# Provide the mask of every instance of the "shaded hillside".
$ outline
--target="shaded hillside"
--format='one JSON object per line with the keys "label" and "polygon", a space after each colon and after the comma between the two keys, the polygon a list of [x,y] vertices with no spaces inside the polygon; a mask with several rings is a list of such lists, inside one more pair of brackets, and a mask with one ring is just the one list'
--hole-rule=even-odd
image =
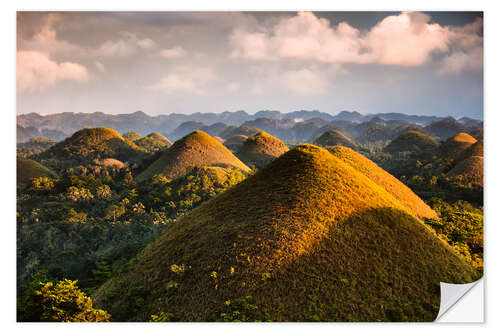
{"label": "shaded hillside", "polygon": [[445,140],[465,130],[465,126],[456,120],[452,117],[448,117],[438,121],[434,122],[428,125],[424,128],[426,132],[441,139],[441,140]]}
{"label": "shaded hillside", "polygon": [[134,131],[131,131],[127,132],[122,135],[123,137],[123,138],[127,139],[131,141],[135,141],[142,138],[143,136],[139,133]]}
{"label": "shaded hillside", "polygon": [[63,141],[58,143],[35,157],[38,160],[47,165],[53,166],[56,168],[62,168],[80,164],[89,163],[95,159],[114,158],[123,161],[138,162],[147,155],[145,151],[130,141],[122,137],[119,133],[112,129],[100,127],[102,128],[85,128],[77,132],[70,137]]}
{"label": "shaded hillside", "polygon": [[169,148],[162,153],[157,160],[156,160],[140,174],[138,176],[138,180],[145,180],[150,178],[157,174],[161,173],[169,179],[174,179],[186,173],[187,169],[194,166],[215,165],[229,165],[237,167],[245,171],[250,169],[237,158],[224,146],[219,142],[207,134],[201,131],[194,131],[194,132],[177,141]]}
{"label": "shaded hillside", "polygon": [[248,136],[242,135],[235,135],[225,140],[223,144],[230,150],[233,152],[236,152],[244,143],[248,138]]}
{"label": "shaded hillside", "polygon": [[262,168],[276,158],[280,156],[289,150],[285,143],[277,138],[263,131],[256,134],[244,142],[242,146],[235,155],[244,163],[250,166],[254,165],[258,168]]}
{"label": "shaded hillside", "polygon": [[452,170],[448,172],[447,176],[455,177],[459,176],[464,177],[468,181],[470,181],[475,184],[483,186],[484,161],[484,158],[481,156],[471,156],[459,162]]}
{"label": "shaded hillside", "polygon": [[467,133],[460,133],[448,139],[442,143],[439,149],[440,157],[445,158],[455,158],[465,151],[468,148],[478,141]]}
{"label": "shaded hillside", "polygon": [[38,154],[44,151],[54,145],[56,141],[43,137],[34,137],[23,143],[18,143],[17,146],[16,153],[18,158],[26,158],[32,156],[30,155]]}
{"label": "shaded hillside", "polygon": [[225,139],[238,135],[244,135],[248,137],[250,137],[256,134],[261,131],[260,129],[248,126],[238,126],[240,127],[233,126],[229,126],[229,127],[220,133],[219,132],[219,136]]}
{"label": "shaded hillside", "polygon": [[55,177],[56,175],[54,172],[37,162],[29,159],[17,159],[17,166],[16,170],[17,174],[17,185],[24,185],[30,182],[33,178],[44,177]]}
{"label": "shaded hillside", "polygon": [[399,136],[392,141],[384,150],[389,153],[408,152],[423,153],[427,153],[431,152],[437,148],[438,144],[435,139],[428,135],[418,131],[409,131]]}
{"label": "shaded hillside", "polygon": [[454,163],[457,163],[467,158],[474,156],[479,156],[483,157],[484,155],[484,141],[480,140],[470,146],[466,149],[455,159]]}
{"label": "shaded hillside", "polygon": [[96,306],[110,312],[115,320],[148,320],[152,314],[171,313],[174,320],[187,321],[243,320],[300,321],[433,321],[437,315],[440,301],[439,282],[466,283],[478,279],[478,273],[439,239],[422,223],[407,213],[408,209],[396,198],[363,174],[324,149],[309,144],[289,151],[260,171],[182,217],[141,252],[122,274],[109,280],[93,295]]}
{"label": "shaded hillside", "polygon": [[322,134],[317,138],[315,139],[313,143],[322,147],[333,146],[339,145],[351,148],[356,148],[357,144],[355,143],[342,133],[336,130],[331,130]]}
{"label": "shaded hillside", "polygon": [[173,143],[161,134],[157,132],[153,132],[142,138],[135,140],[134,143],[138,146],[143,148],[147,151],[152,153],[171,146]]}

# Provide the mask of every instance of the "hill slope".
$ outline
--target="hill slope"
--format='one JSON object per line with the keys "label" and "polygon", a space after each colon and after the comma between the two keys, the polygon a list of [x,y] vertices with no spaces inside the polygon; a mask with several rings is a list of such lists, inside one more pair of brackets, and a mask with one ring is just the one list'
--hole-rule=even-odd
{"label": "hill slope", "polygon": [[419,153],[430,152],[437,148],[438,144],[435,139],[428,135],[417,131],[409,131],[394,139],[384,150],[390,153],[394,153],[407,151]]}
{"label": "hill slope", "polygon": [[243,145],[236,154],[237,157],[247,165],[254,165],[259,168],[262,168],[276,158],[280,156],[289,150],[285,143],[277,138],[267,133],[262,131],[253,136],[245,141]]}
{"label": "hill slope", "polygon": [[98,128],[85,128],[75,133],[70,137],[56,144],[47,150],[36,156],[36,159],[41,161],[45,164],[58,166],[63,165],[63,167],[89,162],[95,159],[114,158],[123,161],[139,162],[145,155],[145,151],[130,141],[122,137],[119,133],[114,130],[109,128],[100,127]]}
{"label": "hill slope", "polygon": [[457,176],[462,176],[471,181],[472,183],[483,186],[484,161],[484,158],[481,156],[471,156],[459,162],[452,170],[447,173],[448,176],[456,177]]}
{"label": "hill slope", "polygon": [[440,156],[444,158],[456,158],[468,148],[477,142],[477,140],[468,134],[462,132],[448,139],[442,143],[439,149]]}
{"label": "hill slope", "polygon": [[378,185],[382,187],[400,201],[408,210],[408,212],[420,218],[437,218],[436,212],[435,212],[421,199],[406,186],[393,176],[381,168],[376,164],[364,156],[355,152],[351,149],[344,147],[337,146],[328,149],[332,154],[358,171],[362,173]]}
{"label": "hill slope", "polygon": [[138,139],[134,141],[136,145],[143,148],[149,152],[155,152],[159,150],[163,149],[172,145],[171,141],[161,134],[157,132],[153,132],[144,137]]}
{"label": "hill slope", "polygon": [[248,138],[248,136],[242,135],[235,135],[225,140],[223,144],[230,150],[233,152],[236,152],[244,143]]}
{"label": "hill slope", "polygon": [[249,171],[249,168],[238,159],[224,146],[219,142],[204,132],[197,130],[177,141],[169,148],[162,153],[158,159],[151,164],[148,168],[138,175],[138,180],[143,180],[148,179],[156,174],[163,173],[168,179],[173,179],[184,174],[188,168],[193,166],[216,165],[231,165],[239,168],[245,171]]}
{"label": "hill slope", "polygon": [[[366,176],[324,149],[309,144],[289,151],[249,178],[215,197],[178,220],[142,251],[122,274],[107,281],[94,295],[95,305],[111,312],[115,320],[147,320],[151,314],[171,312],[176,320],[187,321],[240,320],[304,321],[389,321],[393,320],[430,321],[437,316],[439,305],[439,282],[460,283],[470,282],[478,277],[475,271],[419,221],[404,212],[407,208],[393,196]],[[139,298],[141,306],[136,305]]]}
{"label": "hill slope", "polygon": [[356,148],[358,144],[356,144],[341,132],[336,130],[331,130],[324,133],[314,140],[314,144],[324,147],[331,146],[335,146],[339,145],[351,148]]}
{"label": "hill slope", "polygon": [[29,159],[17,159],[17,184],[20,185],[29,183],[33,178],[44,177],[54,177],[56,176],[54,172],[37,162]]}

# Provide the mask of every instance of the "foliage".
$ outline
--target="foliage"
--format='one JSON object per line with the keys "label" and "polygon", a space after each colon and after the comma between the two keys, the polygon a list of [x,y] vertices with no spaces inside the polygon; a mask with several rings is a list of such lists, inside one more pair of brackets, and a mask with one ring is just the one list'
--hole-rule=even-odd
{"label": "foliage", "polygon": [[65,279],[56,283],[46,280],[43,272],[38,273],[40,274],[35,275],[26,297],[20,319],[23,321],[38,321],[61,322],[96,322],[109,321],[110,315],[104,311],[99,309],[94,309],[91,298],[85,295],[76,285],[77,281],[73,281]]}

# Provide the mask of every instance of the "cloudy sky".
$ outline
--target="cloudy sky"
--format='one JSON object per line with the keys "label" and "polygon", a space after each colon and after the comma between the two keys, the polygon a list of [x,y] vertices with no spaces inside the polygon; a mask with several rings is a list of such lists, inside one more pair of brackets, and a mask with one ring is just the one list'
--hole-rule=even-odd
{"label": "cloudy sky", "polygon": [[48,114],[62,112],[84,112],[129,113],[141,110],[151,115],[174,113],[213,112],[244,110],[250,113],[266,109],[287,112],[304,109],[314,109],[334,114],[344,110],[356,110],[362,113],[397,112],[412,114],[466,116],[483,119],[483,22],[481,13],[359,12],[268,12],[264,13],[214,12],[189,12],[49,13],[23,12],[17,14],[17,112]]}

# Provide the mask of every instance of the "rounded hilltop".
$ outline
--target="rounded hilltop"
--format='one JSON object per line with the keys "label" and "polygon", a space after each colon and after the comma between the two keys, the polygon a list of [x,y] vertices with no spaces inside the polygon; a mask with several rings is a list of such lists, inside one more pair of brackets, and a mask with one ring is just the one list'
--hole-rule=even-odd
{"label": "rounded hilltop", "polygon": [[385,151],[391,153],[406,152],[425,153],[429,153],[434,151],[438,147],[438,143],[434,138],[427,134],[417,131],[411,130],[400,135],[390,142],[389,145],[384,148]]}
{"label": "rounded hilltop", "polygon": [[239,135],[243,135],[249,137],[250,137],[256,134],[262,130],[259,129],[251,126],[243,125],[241,126],[230,126],[226,128],[226,129],[219,133],[219,136],[224,139],[227,139],[234,136]]}
{"label": "rounded hilltop", "polygon": [[155,152],[171,146],[172,142],[167,138],[163,135],[157,132],[154,132],[134,141],[135,144],[149,152]]}
{"label": "rounded hilltop", "polygon": [[439,148],[440,157],[445,158],[456,158],[468,148],[477,142],[475,138],[468,134],[462,132],[450,138],[443,142]]}
{"label": "rounded hilltop", "polygon": [[32,179],[40,177],[54,177],[57,175],[53,171],[47,168],[39,163],[35,161],[30,159],[18,158],[16,167],[17,183],[19,185],[23,185],[29,183]]}
{"label": "rounded hilltop", "polygon": [[123,137],[124,138],[131,141],[135,141],[142,138],[143,136],[139,133],[134,131],[130,131],[128,132],[127,132],[122,135]]}
{"label": "rounded hilltop", "polygon": [[259,168],[262,168],[276,158],[280,156],[289,150],[286,144],[279,139],[263,131],[261,131],[245,141],[236,154],[237,157],[247,165],[254,165]]}
{"label": "rounded hilltop", "polygon": [[228,149],[215,139],[200,130],[196,130],[177,141],[169,148],[164,151],[148,168],[138,175],[138,180],[144,180],[149,179],[155,175],[161,173],[169,179],[173,179],[185,174],[187,169],[194,166],[215,165],[230,165],[241,169],[247,173],[250,169],[231,153]]}
{"label": "rounded hilltop", "polygon": [[[124,272],[110,279],[94,293],[93,298],[97,306],[110,312],[115,320],[147,320],[153,314],[170,312],[176,321],[258,320],[287,321],[431,321],[437,317],[440,301],[440,282],[467,283],[474,281],[480,274],[414,216],[425,215],[420,206],[405,202],[406,196],[391,188],[405,185],[380,176],[374,171],[377,167],[366,162],[357,168],[352,166],[360,159],[353,150],[341,150],[337,155],[314,145],[301,145],[287,152],[256,173],[180,218],[137,255]],[[127,306],[136,302],[133,287],[139,288],[144,301],[141,307]]]}
{"label": "rounded hilltop", "polygon": [[357,148],[358,145],[338,130],[330,130],[325,132],[318,137],[314,140],[314,144],[320,146],[324,147],[331,146],[335,146],[339,145],[351,148]]}
{"label": "rounded hilltop", "polygon": [[145,157],[145,150],[139,147],[131,141],[123,138],[118,132],[113,129],[102,127],[96,128],[85,128],[76,132],[70,137],[56,144],[40,154],[36,158],[48,165],[67,166],[76,165],[90,162],[96,159],[114,158],[123,161],[137,162]]}

